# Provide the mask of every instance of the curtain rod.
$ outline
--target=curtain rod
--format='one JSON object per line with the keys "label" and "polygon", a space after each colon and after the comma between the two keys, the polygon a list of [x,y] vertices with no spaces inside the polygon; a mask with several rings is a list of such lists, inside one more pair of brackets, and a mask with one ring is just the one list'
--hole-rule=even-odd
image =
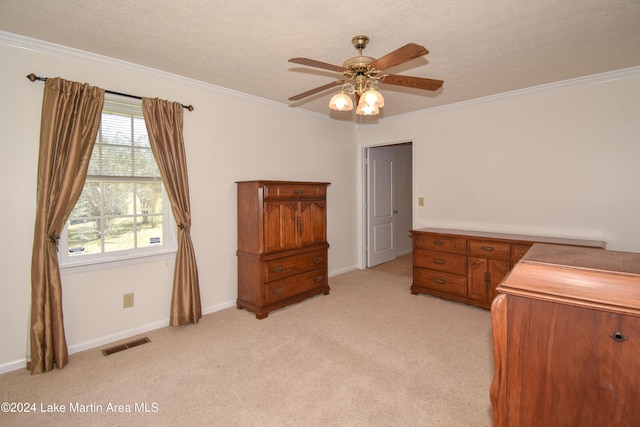
{"label": "curtain rod", "polygon": [[[107,90],[105,88],[105,92],[111,94],[116,95],[142,100],[142,97],[134,95]],[[40,81],[44,81],[46,82],[48,78],[46,77],[40,77],[36,75],[32,73],[26,76],[31,82],[35,82],[36,80]],[[187,109],[189,111],[193,111],[194,107],[191,105],[185,106],[187,105],[181,104],[183,108]]]}

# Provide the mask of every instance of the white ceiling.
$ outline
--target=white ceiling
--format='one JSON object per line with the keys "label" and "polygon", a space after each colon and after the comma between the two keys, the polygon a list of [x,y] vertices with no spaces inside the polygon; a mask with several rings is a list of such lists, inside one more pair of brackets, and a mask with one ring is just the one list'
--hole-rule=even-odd
{"label": "white ceiling", "polygon": [[387,117],[564,80],[633,67],[640,66],[640,0],[409,0],[349,2],[342,0],[146,0],[0,0],[0,30],[30,37],[139,64],[281,103],[329,115],[336,119],[354,120],[355,114],[332,112],[327,107],[330,96],[337,90],[331,89],[294,103],[286,100],[291,96],[341,78],[339,73],[288,63],[290,57],[305,57],[337,65],[358,53],[351,44],[352,35],[365,34],[372,40],[362,54],[378,58],[410,41],[425,46],[430,54],[385,71],[393,73],[445,80],[444,87],[435,93],[383,84],[380,88],[387,102],[379,117]]}

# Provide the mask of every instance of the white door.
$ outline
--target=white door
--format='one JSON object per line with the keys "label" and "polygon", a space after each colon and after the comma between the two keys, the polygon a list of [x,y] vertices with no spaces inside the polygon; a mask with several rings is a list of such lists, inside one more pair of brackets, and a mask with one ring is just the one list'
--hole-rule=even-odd
{"label": "white door", "polygon": [[368,153],[367,178],[367,199],[368,237],[367,266],[371,267],[392,260],[396,258],[395,237],[395,214],[394,171],[395,155],[394,151],[377,148],[369,148]]}

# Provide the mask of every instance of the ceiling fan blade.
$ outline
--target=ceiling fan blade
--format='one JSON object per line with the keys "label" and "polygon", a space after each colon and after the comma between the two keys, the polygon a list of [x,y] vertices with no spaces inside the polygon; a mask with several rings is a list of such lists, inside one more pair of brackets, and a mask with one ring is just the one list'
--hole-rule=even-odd
{"label": "ceiling fan blade", "polygon": [[404,46],[374,61],[370,64],[372,68],[379,70],[384,70],[411,60],[425,55],[429,53],[425,47],[414,43],[409,43]]}
{"label": "ceiling fan blade", "polygon": [[442,87],[444,82],[441,80],[432,79],[400,75],[395,75],[391,74],[382,78],[381,81],[384,84],[389,84],[414,88],[433,91],[437,90]]}
{"label": "ceiling fan blade", "polygon": [[289,62],[320,68],[338,72],[342,73],[346,70],[343,67],[314,60],[306,58],[290,58]]}
{"label": "ceiling fan blade", "polygon": [[293,101],[299,100],[314,94],[344,83],[344,80],[338,80],[313,89],[307,91],[288,98],[288,100]]}

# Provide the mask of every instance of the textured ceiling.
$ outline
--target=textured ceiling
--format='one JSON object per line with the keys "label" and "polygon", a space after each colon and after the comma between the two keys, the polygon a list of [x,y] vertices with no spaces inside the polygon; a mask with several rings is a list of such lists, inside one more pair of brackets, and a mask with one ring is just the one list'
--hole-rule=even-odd
{"label": "textured ceiling", "polygon": [[288,97],[341,78],[339,73],[288,63],[290,57],[305,57],[337,65],[358,53],[351,44],[352,35],[367,34],[371,40],[363,54],[377,58],[409,42],[426,46],[430,54],[385,71],[393,73],[445,80],[444,87],[435,93],[383,84],[380,88],[387,102],[379,117],[387,117],[558,81],[632,67],[640,66],[640,0],[410,0],[351,2],[340,0],[180,0],[90,0],[0,0],[0,30],[30,37],[139,64],[285,104],[329,115],[335,119],[354,120],[355,113],[330,112],[327,105],[334,88],[294,103],[288,102]]}

